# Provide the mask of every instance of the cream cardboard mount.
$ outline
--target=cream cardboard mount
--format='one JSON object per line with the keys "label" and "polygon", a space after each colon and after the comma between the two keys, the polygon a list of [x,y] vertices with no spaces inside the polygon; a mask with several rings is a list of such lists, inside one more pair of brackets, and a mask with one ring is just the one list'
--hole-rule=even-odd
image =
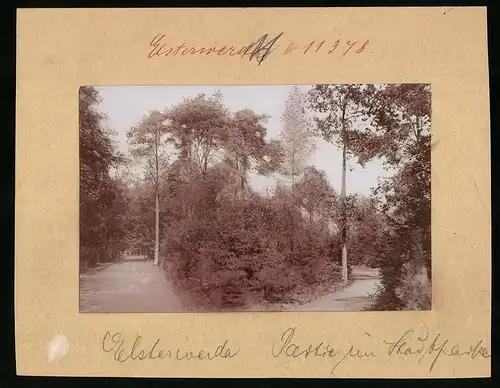
{"label": "cream cardboard mount", "polygon": [[[15,303],[17,372],[21,375],[52,375],[166,377],[490,377],[490,325],[491,281],[489,116],[486,8],[432,8],[172,9],[18,9],[17,40],[17,113]],[[126,313],[98,311],[91,315],[79,312],[80,228],[79,90],[81,86],[228,85],[405,84],[430,84],[432,95],[432,218],[432,308],[426,311],[159,313]]]}

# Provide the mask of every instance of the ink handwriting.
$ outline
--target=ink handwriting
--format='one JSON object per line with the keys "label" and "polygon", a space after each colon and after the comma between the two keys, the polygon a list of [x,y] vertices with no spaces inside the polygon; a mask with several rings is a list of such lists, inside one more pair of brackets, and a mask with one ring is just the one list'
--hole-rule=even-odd
{"label": "ink handwriting", "polygon": [[[290,327],[283,331],[278,339],[273,342],[270,355],[274,358],[330,360],[330,374],[335,374],[340,367],[348,363],[364,363],[379,357],[402,358],[419,365],[426,364],[427,371],[432,372],[439,361],[446,357],[451,360],[457,357],[466,358],[471,360],[491,358],[491,352],[481,339],[461,344],[455,343],[450,340],[441,332],[431,333],[426,323],[422,321],[421,325],[410,328],[390,339],[382,335],[378,336],[368,332],[360,333],[364,340],[362,345],[350,341],[340,340],[334,344],[323,341],[309,343],[304,335],[299,335],[298,327]],[[145,340],[138,334],[133,338],[128,338],[120,332],[113,333],[108,330],[102,340],[102,350],[106,353],[110,353],[115,361],[122,363],[129,361],[160,360],[170,359],[178,361],[228,359],[234,358],[240,353],[240,349],[234,350],[227,339],[211,349],[168,348],[164,347],[161,339]]]}
{"label": "ink handwriting", "polygon": [[168,358],[173,358],[180,361],[185,360],[208,360],[232,358],[238,355],[240,349],[233,351],[228,345],[228,339],[219,345],[213,350],[200,349],[195,351],[178,348],[174,350],[170,349],[164,349],[161,345],[161,339],[156,339],[153,343],[148,345],[143,343],[143,337],[137,334],[131,346],[120,332],[112,334],[109,330],[103,337],[102,346],[102,350],[107,353],[112,353],[114,360],[121,363],[128,361],[161,360]]}
{"label": "ink handwriting", "polygon": [[438,360],[442,357],[467,357],[473,360],[478,357],[486,358],[490,358],[491,354],[486,346],[485,347],[482,340],[473,341],[472,345],[462,346],[453,343],[444,337],[443,333],[439,332],[431,335],[428,326],[422,321],[423,334],[418,335],[416,329],[412,328],[407,330],[395,340],[387,341],[383,341],[387,346],[387,355],[392,356],[415,356],[419,365],[425,358],[430,357],[429,372],[433,370]]}
{"label": "ink handwriting", "polygon": [[402,335],[398,335],[394,340],[383,339],[367,332],[362,333],[361,336],[365,335],[371,339],[364,342],[363,346],[357,346],[349,341],[340,341],[334,345],[323,341],[314,344],[300,341],[297,334],[297,327],[288,328],[282,333],[278,340],[273,343],[270,354],[275,358],[306,359],[332,359],[330,373],[334,374],[343,364],[350,362],[365,362],[380,357],[402,357],[411,362],[415,362],[420,366],[427,357],[429,361],[427,371],[432,372],[438,361],[444,357],[466,357],[472,360],[480,358],[490,358],[491,354],[482,340],[474,341],[467,345],[456,344],[445,338],[442,332],[431,334],[426,324],[422,321],[422,326],[406,330]]}
{"label": "ink handwriting", "polygon": [[267,33],[257,40],[255,47],[251,54],[249,60],[251,61],[255,57],[259,65],[277,48],[272,49],[273,45],[275,45],[278,40],[283,34],[282,32],[268,42],[266,40],[268,35]]}
{"label": "ink handwriting", "polygon": [[197,46],[189,44],[186,42],[174,42],[168,39],[166,34],[160,33],[154,36],[149,43],[149,47],[148,58],[186,56],[206,57],[208,56],[229,57],[246,58],[250,61],[254,60],[260,65],[272,54],[286,56],[293,54],[311,55],[320,54],[331,56],[337,54],[342,57],[367,53],[370,42],[368,39],[363,40],[341,39],[325,39],[313,40],[300,43],[294,40],[290,40],[283,45],[277,43],[284,40],[284,33],[282,32],[273,37],[269,37],[269,33],[265,33],[254,41],[240,45],[211,45]]}
{"label": "ink handwriting", "polygon": [[274,348],[276,344],[273,344],[272,355],[275,359],[281,356],[296,358],[302,357],[306,359],[310,356],[317,358],[326,358],[326,357],[334,359],[334,362],[331,369],[331,375],[335,372],[338,367],[349,359],[355,359],[357,360],[375,357],[375,353],[371,351],[363,351],[353,345],[346,347],[347,350],[343,350],[339,347],[321,342],[315,345],[311,344],[301,348],[295,341],[296,327],[292,327],[284,331],[279,342],[278,348]]}

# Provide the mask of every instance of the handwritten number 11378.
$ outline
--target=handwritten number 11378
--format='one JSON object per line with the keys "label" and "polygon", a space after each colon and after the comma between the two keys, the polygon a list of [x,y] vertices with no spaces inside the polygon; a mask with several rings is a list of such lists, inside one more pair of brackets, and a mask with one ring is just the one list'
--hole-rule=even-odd
{"label": "handwritten number 11378", "polygon": [[284,55],[294,52],[305,54],[310,53],[317,53],[321,51],[331,54],[335,52],[341,52],[343,57],[350,52],[353,53],[359,54],[365,51],[369,43],[369,40],[362,42],[348,40],[344,41],[338,39],[332,43],[325,40],[319,41],[314,40],[305,45],[299,45],[292,41],[290,43],[282,53]]}

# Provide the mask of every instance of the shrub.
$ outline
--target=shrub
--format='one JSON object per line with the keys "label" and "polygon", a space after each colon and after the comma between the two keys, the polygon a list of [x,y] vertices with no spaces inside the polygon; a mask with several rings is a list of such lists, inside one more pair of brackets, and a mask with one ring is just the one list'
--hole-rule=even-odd
{"label": "shrub", "polygon": [[[169,259],[172,276],[178,286],[202,298],[215,308],[242,307],[251,299],[278,302],[287,300],[298,286],[305,286],[334,279],[338,274],[338,267],[330,260],[331,240],[327,235],[310,233],[302,223],[299,211],[290,203],[277,203],[273,199],[252,195],[245,199],[218,197],[221,186],[209,176],[184,186],[178,192],[177,197],[169,201],[171,218],[167,221],[166,232],[162,246],[162,254]],[[174,218],[175,213],[180,217]]]}
{"label": "shrub", "polygon": [[405,231],[388,239],[387,244],[389,248],[384,258],[379,263],[381,270],[381,286],[377,293],[377,301],[373,309],[376,310],[423,310],[430,309],[431,303],[431,285],[428,254],[424,249],[423,240],[419,229]]}
{"label": "shrub", "polygon": [[399,285],[396,289],[396,294],[403,304],[405,310],[427,310],[431,308],[431,284],[428,273],[427,268],[424,266],[407,263],[404,267],[403,273]]}

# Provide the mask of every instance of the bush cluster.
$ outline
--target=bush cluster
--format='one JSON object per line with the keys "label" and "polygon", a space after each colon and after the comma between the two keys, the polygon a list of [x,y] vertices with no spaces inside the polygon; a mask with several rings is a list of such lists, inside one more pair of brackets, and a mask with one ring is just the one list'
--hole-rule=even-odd
{"label": "bush cluster", "polygon": [[241,200],[220,196],[222,188],[215,179],[205,177],[185,185],[169,203],[170,220],[162,246],[162,255],[170,262],[172,275],[178,286],[206,300],[210,306],[217,308],[241,307],[261,301],[274,302],[287,302],[298,289],[327,281],[335,281],[340,278],[339,266],[330,259],[334,251],[330,236],[311,229],[315,226],[304,222],[297,208],[291,203],[279,201],[275,198],[252,195]]}

